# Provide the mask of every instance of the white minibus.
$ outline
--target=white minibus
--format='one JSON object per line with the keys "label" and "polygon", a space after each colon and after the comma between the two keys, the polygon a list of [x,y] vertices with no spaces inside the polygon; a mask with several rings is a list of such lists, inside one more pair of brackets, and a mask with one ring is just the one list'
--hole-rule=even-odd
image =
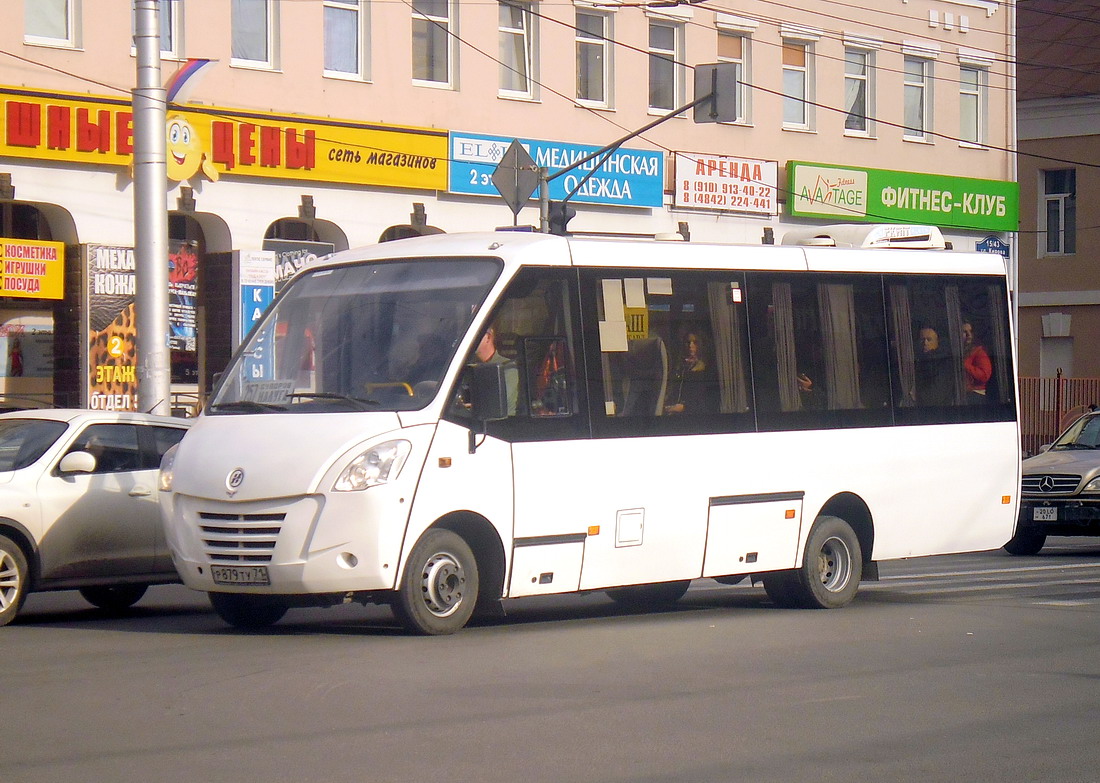
{"label": "white minibus", "polygon": [[161,466],[161,508],[174,561],[184,584],[207,593],[220,618],[239,628],[272,625],[291,607],[387,602],[410,632],[441,635],[461,629],[475,613],[500,613],[509,598],[601,590],[622,604],[651,605],[679,600],[693,579],[761,582],[770,600],[785,607],[836,608],[851,602],[861,579],[874,579],[881,560],[998,548],[1014,535],[1020,478],[1016,388],[1005,268],[999,255],[942,250],[850,247],[821,232],[796,245],[746,246],[496,232],[405,239],[333,255],[304,270],[286,287],[234,357],[200,417]]}

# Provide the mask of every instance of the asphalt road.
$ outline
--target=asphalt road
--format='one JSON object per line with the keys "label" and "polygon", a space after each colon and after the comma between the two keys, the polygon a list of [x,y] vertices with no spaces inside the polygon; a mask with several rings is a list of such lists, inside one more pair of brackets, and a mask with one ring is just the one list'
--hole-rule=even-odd
{"label": "asphalt road", "polygon": [[1100,781],[1100,541],[1056,538],[1040,555],[1026,559],[991,553],[884,563],[879,583],[865,584],[853,605],[838,611],[779,610],[769,604],[761,587],[698,581],[674,610],[626,612],[600,595],[515,601],[505,619],[438,639],[402,636],[385,607],[294,610],[272,630],[251,634],[228,629],[200,596],[180,586],[157,587],[126,617],[105,617],[73,593],[32,595],[18,622],[0,630],[0,782],[176,781],[460,781],[521,783],[715,781]]}

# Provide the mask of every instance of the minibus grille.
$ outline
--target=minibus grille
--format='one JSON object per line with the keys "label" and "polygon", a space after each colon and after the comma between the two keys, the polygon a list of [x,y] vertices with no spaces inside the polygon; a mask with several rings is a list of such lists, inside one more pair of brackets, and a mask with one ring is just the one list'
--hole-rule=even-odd
{"label": "minibus grille", "polygon": [[1082,477],[1078,475],[1066,474],[1041,474],[1039,475],[1025,475],[1022,479],[1022,490],[1025,495],[1069,494],[1075,492]]}
{"label": "minibus grille", "polygon": [[205,552],[211,562],[236,564],[255,563],[267,563],[271,561],[285,513],[250,513],[240,514],[201,512],[198,514]]}

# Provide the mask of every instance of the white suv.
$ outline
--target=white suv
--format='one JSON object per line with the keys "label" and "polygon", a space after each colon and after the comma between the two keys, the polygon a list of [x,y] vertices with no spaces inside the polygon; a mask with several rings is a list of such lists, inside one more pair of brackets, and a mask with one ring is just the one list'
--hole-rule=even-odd
{"label": "white suv", "polygon": [[149,585],[179,581],[160,524],[157,503],[157,485],[160,460],[165,451],[182,439],[189,424],[187,420],[134,413],[102,412],[70,409],[25,411],[0,415],[0,627],[12,622],[30,591],[77,589],[95,606],[116,611],[129,607],[141,598]]}

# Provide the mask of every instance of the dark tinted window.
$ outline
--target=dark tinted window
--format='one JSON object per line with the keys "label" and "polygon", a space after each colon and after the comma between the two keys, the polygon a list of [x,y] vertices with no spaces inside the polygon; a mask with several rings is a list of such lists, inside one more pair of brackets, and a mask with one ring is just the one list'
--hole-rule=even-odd
{"label": "dark tinted window", "polygon": [[[502,365],[508,400],[508,419],[489,423],[489,433],[510,440],[536,440],[573,437],[584,432],[585,424],[581,414],[580,381],[575,351],[576,309],[574,287],[575,273],[569,270],[532,268],[523,270],[509,286],[490,318],[489,325],[466,360],[466,364],[493,363]],[[468,377],[464,376],[460,380],[449,416],[468,423]]]}
{"label": "dark tinted window", "polygon": [[35,462],[57,439],[66,430],[68,425],[59,421],[28,419],[1,419],[0,424],[0,471],[8,471],[21,469]]}
{"label": "dark tinted window", "polygon": [[132,424],[94,424],[88,426],[75,440],[69,451],[86,451],[96,457],[96,467],[94,473],[106,473],[132,471],[141,469],[142,461],[138,441],[138,428]]}
{"label": "dark tinted window", "polygon": [[897,276],[886,278],[888,320],[891,338],[893,389],[899,423],[924,423],[956,421],[1010,420],[1014,414],[1013,376],[1004,282],[982,278]]}
{"label": "dark tinted window", "polygon": [[713,432],[747,430],[753,427],[743,273],[630,270],[602,270],[584,274],[582,285],[594,420],[598,429],[609,434]]}
{"label": "dark tinted window", "polygon": [[748,289],[754,384],[760,429],[796,429],[813,427],[882,425],[890,423],[890,395],[881,281],[877,276],[830,275],[749,274]]}
{"label": "dark tinted window", "polygon": [[142,448],[142,469],[159,469],[161,460],[166,451],[174,445],[181,441],[186,432],[183,428],[156,426],[147,426],[142,428],[142,432],[150,434],[152,442],[152,452],[147,448]]}

